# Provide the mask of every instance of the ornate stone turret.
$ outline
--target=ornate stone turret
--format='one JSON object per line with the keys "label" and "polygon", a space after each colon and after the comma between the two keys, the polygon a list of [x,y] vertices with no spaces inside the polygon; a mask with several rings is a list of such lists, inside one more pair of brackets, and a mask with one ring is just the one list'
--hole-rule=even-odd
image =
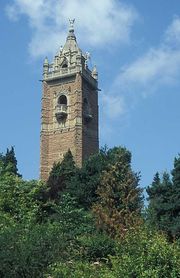
{"label": "ornate stone turret", "polygon": [[48,58],[46,57],[44,61],[43,68],[43,78],[45,79],[46,78],[49,71],[49,67]]}
{"label": "ornate stone turret", "polygon": [[[44,80],[50,80],[56,78],[62,77],[63,75],[72,74],[79,72],[83,74],[86,78],[90,79],[90,82],[93,83],[93,86],[97,87],[97,83],[96,81],[98,76],[97,74],[96,67],[94,67],[92,74],[91,72],[86,65],[87,57],[87,52],[83,54],[77,43],[76,38],[74,31],[74,20],[70,20],[70,24],[69,31],[64,47],[61,47],[59,52],[58,53],[54,58],[54,59],[53,63],[49,64],[47,58],[45,58],[44,63]],[[92,76],[93,78],[90,77]]]}
{"label": "ornate stone turret", "polygon": [[54,162],[61,160],[69,148],[71,150],[77,165],[81,166],[84,159],[94,152],[98,151],[98,85],[97,81],[98,77],[96,66],[91,73],[87,65],[88,57],[87,53],[83,54],[77,43],[74,31],[74,20],[70,20],[70,24],[68,33],[64,47],[60,48],[52,63],[49,63],[47,58],[45,58],[43,66],[43,86],[42,109],[41,151],[41,178],[46,180]]}

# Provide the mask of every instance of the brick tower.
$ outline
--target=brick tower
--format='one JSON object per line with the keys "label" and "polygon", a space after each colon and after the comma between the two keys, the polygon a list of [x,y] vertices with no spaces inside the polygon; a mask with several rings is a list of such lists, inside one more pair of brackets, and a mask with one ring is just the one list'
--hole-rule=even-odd
{"label": "brick tower", "polygon": [[74,20],[70,20],[69,32],[64,46],[54,58],[53,63],[49,64],[48,59],[46,58],[43,65],[43,85],[41,127],[41,140],[40,169],[41,179],[46,180],[54,162],[62,160],[65,153],[70,149],[72,153],[77,166],[81,166],[84,159],[90,155],[98,151],[99,144],[98,139],[98,74],[95,66],[91,72],[87,64],[88,54],[84,55],[78,46],[74,32]]}

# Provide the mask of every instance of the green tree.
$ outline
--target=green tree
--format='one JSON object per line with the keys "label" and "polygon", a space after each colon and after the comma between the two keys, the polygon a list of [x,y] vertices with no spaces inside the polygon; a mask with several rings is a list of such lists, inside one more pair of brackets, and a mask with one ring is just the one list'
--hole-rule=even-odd
{"label": "green tree", "polygon": [[180,153],[174,160],[174,167],[172,171],[173,190],[173,193],[171,197],[172,209],[172,215],[173,219],[172,228],[172,233],[174,237],[180,237]]}
{"label": "green tree", "polygon": [[76,173],[73,178],[72,178],[68,184],[67,190],[71,195],[72,196],[76,198],[78,204],[88,210],[92,207],[92,204],[98,200],[98,198],[97,189],[101,179],[102,173],[104,171],[109,169],[109,165],[112,165],[119,160],[119,157],[121,153],[123,148],[119,147],[115,147],[111,149],[109,149],[105,146],[104,148],[100,149],[99,153],[92,155],[86,160],[84,162],[82,168],[78,169]]}
{"label": "green tree", "polygon": [[104,168],[105,166],[105,154],[102,150],[100,152],[89,157],[83,164],[82,168],[78,169],[77,170],[76,174],[70,181],[68,185],[67,191],[71,194],[71,196],[75,197],[79,206],[81,206],[87,209],[89,209],[94,201],[97,200],[97,196],[96,191],[98,183],[100,178],[100,174]]}
{"label": "green tree", "polygon": [[2,155],[0,155],[1,170],[1,174],[5,173],[3,172],[8,172],[8,173],[16,175],[20,177],[22,176],[18,173],[17,162],[17,160],[15,154],[14,147],[11,147],[10,151],[7,147],[7,150],[5,155],[0,154]]}
{"label": "green tree", "polygon": [[76,173],[76,169],[75,162],[74,162],[72,154],[70,150],[68,150],[63,159],[62,162],[54,163],[53,167],[50,173],[47,183],[48,190],[47,193],[47,198],[53,200],[58,200],[61,192],[64,191],[67,186],[67,184],[70,180],[75,174]]}
{"label": "green tree", "polygon": [[0,244],[1,248],[0,255],[0,277],[5,278],[18,278],[25,277],[30,278],[45,277],[44,273],[50,264],[54,263],[54,262],[61,253],[62,258],[67,259],[69,243],[61,231],[61,226],[57,223],[52,224],[50,223],[36,224],[38,223],[19,223],[11,221],[7,219],[2,220],[2,214],[0,222],[1,226],[0,235]]}
{"label": "green tree", "polygon": [[167,206],[167,201],[168,203],[167,197],[169,190],[168,186],[172,187],[172,185],[170,179],[169,174],[165,172],[163,174],[163,181],[162,181],[158,172],[155,175],[152,183],[147,189],[149,204],[147,212],[147,217],[148,221],[152,226],[162,230],[162,226],[165,224],[163,220],[165,219]]}
{"label": "green tree", "polygon": [[1,177],[4,171],[4,165],[3,158],[3,154],[0,153],[0,177]]}
{"label": "green tree", "polygon": [[173,176],[173,183],[171,180],[170,176],[167,172],[163,172],[162,179],[160,179],[158,174],[156,174],[154,179],[151,185],[147,189],[149,204],[147,211],[147,220],[150,224],[152,226],[159,230],[164,231],[169,237],[171,239],[175,237],[179,237],[180,231],[180,182],[178,185],[178,176],[179,172],[178,171],[179,163],[178,159],[175,159],[174,168],[172,172]]}
{"label": "green tree", "polygon": [[174,162],[174,169],[172,170],[173,182],[173,183],[176,187],[180,187],[180,155],[179,153],[178,157],[175,157]]}
{"label": "green tree", "polygon": [[125,237],[125,238],[118,243],[116,249],[116,255],[111,257],[110,258],[111,269],[106,270],[106,274],[100,277],[107,278],[115,278],[120,277],[127,278],[131,277],[133,278],[137,277],[154,278],[165,278],[163,277],[175,278],[179,277],[180,273],[180,246],[176,242],[172,243],[169,243],[164,235],[158,233],[150,230],[142,226],[141,228],[134,231],[130,231]]}
{"label": "green tree", "polygon": [[111,165],[109,165],[109,168],[103,172],[97,191],[99,197],[97,202],[93,206],[93,211],[97,220],[98,227],[105,231],[113,237],[117,236],[119,237],[123,236],[128,230],[135,227],[138,221],[139,224],[141,210],[142,206],[142,190],[139,186],[139,175],[133,172],[131,168],[131,153],[124,148],[120,148],[118,155],[118,161]]}
{"label": "green tree", "polygon": [[44,201],[42,198],[42,192],[45,191],[45,187],[43,183],[39,181],[25,181],[17,176],[13,175],[9,175],[9,173],[5,173],[4,175],[0,177],[0,211],[6,214],[15,219],[19,222],[32,219],[35,221],[40,217],[41,212]]}

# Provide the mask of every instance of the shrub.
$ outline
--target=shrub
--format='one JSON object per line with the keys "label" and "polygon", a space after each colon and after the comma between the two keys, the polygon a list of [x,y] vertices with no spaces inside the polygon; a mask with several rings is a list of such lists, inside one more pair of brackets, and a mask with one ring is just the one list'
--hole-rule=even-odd
{"label": "shrub", "polygon": [[[132,277],[159,278],[170,277],[175,278],[179,277],[180,273],[180,246],[176,243],[171,244],[165,239],[164,235],[146,231],[148,230],[144,229],[127,235],[124,241],[120,242],[116,252],[116,256],[111,257],[112,268],[111,271],[112,277],[119,277],[126,278]],[[111,277],[107,275],[106,277]]]}

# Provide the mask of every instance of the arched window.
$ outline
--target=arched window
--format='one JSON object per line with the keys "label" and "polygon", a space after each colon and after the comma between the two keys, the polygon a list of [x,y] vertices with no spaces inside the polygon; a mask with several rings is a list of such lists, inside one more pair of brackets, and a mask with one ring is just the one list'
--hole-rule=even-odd
{"label": "arched window", "polygon": [[61,65],[62,68],[67,68],[68,66],[68,60],[65,58]]}
{"label": "arched window", "polygon": [[58,104],[61,105],[61,104],[66,105],[67,105],[67,97],[65,95],[61,95],[58,100]]}
{"label": "arched window", "polygon": [[64,125],[68,114],[67,99],[68,98],[64,95],[60,95],[57,102],[56,109],[55,113],[57,121],[62,124]]}
{"label": "arched window", "polygon": [[68,67],[67,63],[64,63],[62,66],[62,68],[67,68]]}

